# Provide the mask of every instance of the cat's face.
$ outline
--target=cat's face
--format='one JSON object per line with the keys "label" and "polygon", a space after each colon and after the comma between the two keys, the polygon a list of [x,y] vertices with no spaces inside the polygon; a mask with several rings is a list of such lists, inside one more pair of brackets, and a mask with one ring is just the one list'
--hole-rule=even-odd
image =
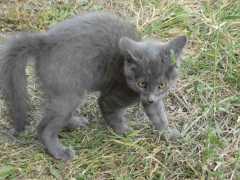
{"label": "cat's face", "polygon": [[160,56],[159,55],[159,60],[153,59],[146,59],[148,58],[142,59],[142,63],[134,63],[126,61],[125,64],[125,73],[127,81],[130,87],[137,92],[139,92],[141,97],[141,100],[146,102],[153,103],[163,96],[173,85],[175,82],[178,76],[178,69],[173,66],[170,64],[164,63],[164,61],[162,61]]}
{"label": "cat's face", "polygon": [[173,65],[170,50],[173,50],[175,56],[174,57],[177,63],[180,54],[186,43],[188,39],[184,36],[179,36],[169,42],[164,44],[151,40],[145,40],[141,42],[135,42],[127,38],[122,38],[120,46],[125,52],[126,57],[124,69],[125,74],[129,87],[130,87],[137,92],[139,92],[142,102],[154,103],[166,93],[174,84],[177,78],[179,73],[179,69]]}

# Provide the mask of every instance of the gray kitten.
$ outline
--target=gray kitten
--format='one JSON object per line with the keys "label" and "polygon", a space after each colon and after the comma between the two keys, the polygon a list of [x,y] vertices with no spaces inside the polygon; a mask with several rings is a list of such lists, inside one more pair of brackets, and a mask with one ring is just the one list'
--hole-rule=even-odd
{"label": "gray kitten", "polygon": [[108,124],[116,134],[122,135],[127,131],[128,127],[123,116],[123,110],[128,106],[140,101],[153,125],[158,130],[168,132],[167,137],[171,140],[175,140],[173,136],[173,132],[179,134],[179,130],[171,129],[168,125],[168,120],[164,111],[163,98],[164,94],[173,86],[179,74],[178,70],[172,63],[170,55],[172,49],[177,63],[181,53],[187,42],[187,36],[178,36],[169,42],[165,43],[161,43],[155,40],[142,38],[141,34],[131,25],[118,17],[105,13],[89,13],[76,16],[59,23],[46,32],[34,34],[22,34],[5,42],[1,54],[1,68],[0,75],[2,83],[3,92],[9,104],[15,130],[20,133],[25,130],[25,121],[27,117],[27,83],[25,71],[28,59],[33,58],[36,63],[36,72],[43,90],[46,93],[47,103],[45,114],[37,129],[39,135],[50,154],[55,158],[67,161],[73,158],[74,154],[74,150],[64,146],[58,141],[58,135],[62,128],[67,128],[74,129],[80,127],[86,127],[88,123],[87,119],[75,117],[71,114],[83,100],[85,94],[91,92],[100,91],[101,94],[98,101],[102,115]]}

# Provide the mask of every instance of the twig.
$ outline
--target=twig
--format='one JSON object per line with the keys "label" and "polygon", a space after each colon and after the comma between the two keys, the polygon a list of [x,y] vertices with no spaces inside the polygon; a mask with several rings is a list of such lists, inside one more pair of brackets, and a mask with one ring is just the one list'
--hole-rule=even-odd
{"label": "twig", "polygon": [[174,95],[174,98],[175,96],[180,103],[182,105],[186,108],[189,113],[190,111],[190,110],[186,103],[183,101],[182,101],[180,97],[172,91],[169,92],[173,95]]}

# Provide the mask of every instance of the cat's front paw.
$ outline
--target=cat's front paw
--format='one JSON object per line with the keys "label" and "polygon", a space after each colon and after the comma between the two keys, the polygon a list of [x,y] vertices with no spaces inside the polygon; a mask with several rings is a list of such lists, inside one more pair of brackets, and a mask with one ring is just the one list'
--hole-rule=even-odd
{"label": "cat's front paw", "polygon": [[67,125],[66,126],[67,129],[74,130],[78,128],[81,128],[88,129],[88,127],[89,123],[87,119],[83,117],[78,117],[72,116]]}
{"label": "cat's front paw", "polygon": [[177,136],[178,137],[182,135],[181,134],[179,130],[172,128],[168,128],[168,132],[167,136],[168,140],[175,142],[179,141],[178,140]]}
{"label": "cat's front paw", "polygon": [[60,149],[56,150],[58,151],[50,152],[52,154],[55,159],[57,159],[62,160],[66,162],[72,160],[75,154],[75,151],[71,148],[70,148],[63,146],[65,148]]}
{"label": "cat's front paw", "polygon": [[118,135],[122,135],[129,129],[127,125],[124,123],[120,123],[122,124],[119,124],[115,126],[112,128],[115,134],[116,133]]}

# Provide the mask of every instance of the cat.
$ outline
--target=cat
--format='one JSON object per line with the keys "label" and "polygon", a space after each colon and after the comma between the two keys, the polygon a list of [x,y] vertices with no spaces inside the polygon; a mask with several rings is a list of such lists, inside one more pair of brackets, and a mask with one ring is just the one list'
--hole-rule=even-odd
{"label": "cat", "polygon": [[172,51],[175,60],[179,65],[179,58],[187,42],[187,37],[182,34],[165,43],[160,42],[154,39],[143,38],[140,32],[135,29],[133,25],[122,19],[112,14],[95,12],[75,16],[60,22],[45,32],[39,33],[21,33],[15,37],[5,41],[3,44],[0,61],[1,65],[0,75],[3,94],[8,103],[14,126],[16,132],[20,133],[24,131],[27,117],[27,82],[25,70],[29,59],[34,59],[36,74],[39,79],[40,85],[45,94],[47,101],[45,113],[37,128],[38,134],[47,150],[54,158],[66,161],[71,160],[74,156],[74,150],[61,144],[58,140],[58,134],[63,128],[75,129],[79,127],[87,127],[89,121],[82,117],[76,117],[72,115],[73,112],[82,101],[85,94],[97,91],[101,93],[98,102],[103,118],[116,134],[121,135],[127,131],[128,127],[123,116],[123,110],[134,103],[141,102],[147,115],[156,129],[162,131],[166,131],[168,140],[176,140],[174,134],[180,135],[179,130],[168,127],[168,120],[164,110],[163,97],[169,89],[173,86],[179,75],[179,70],[172,61]]}

